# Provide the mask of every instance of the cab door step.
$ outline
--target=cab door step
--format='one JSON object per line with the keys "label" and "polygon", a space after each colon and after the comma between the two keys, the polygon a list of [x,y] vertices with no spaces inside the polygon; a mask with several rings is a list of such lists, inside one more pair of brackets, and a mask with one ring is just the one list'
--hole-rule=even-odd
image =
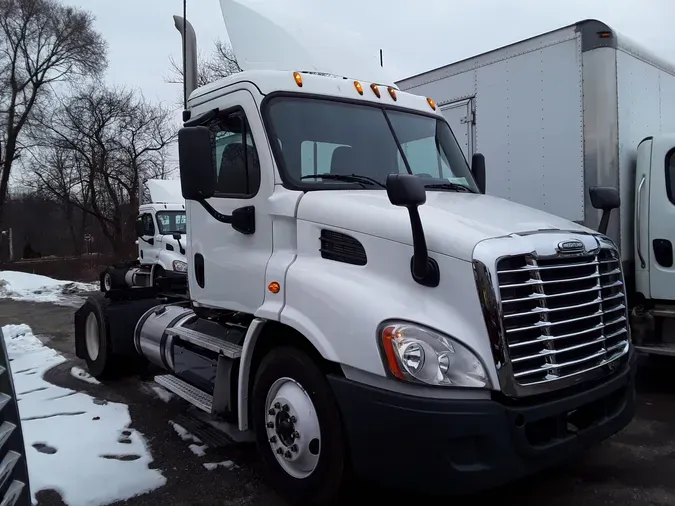
{"label": "cab door step", "polygon": [[168,374],[155,377],[155,382],[200,409],[208,413],[212,412],[213,397],[207,393],[172,375]]}
{"label": "cab door step", "polygon": [[167,328],[167,333],[176,337],[182,340],[223,355],[228,358],[233,359],[237,359],[241,357],[242,347],[236,344],[188,328],[180,327]]}

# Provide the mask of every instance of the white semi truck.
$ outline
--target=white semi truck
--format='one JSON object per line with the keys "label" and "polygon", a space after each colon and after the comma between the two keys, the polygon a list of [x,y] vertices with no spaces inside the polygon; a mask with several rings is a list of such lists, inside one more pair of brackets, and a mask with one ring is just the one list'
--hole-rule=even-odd
{"label": "white semi truck", "polygon": [[137,238],[138,258],[133,262],[109,266],[101,274],[100,284],[102,292],[139,287],[149,287],[166,280],[176,286],[176,281],[185,286],[187,281],[186,238],[186,210],[179,180],[150,179],[146,181],[151,202],[141,203],[135,225]]}
{"label": "white semi truck", "polygon": [[[377,77],[379,65],[349,71],[350,57],[335,65],[312,45],[295,62],[289,56],[307,30],[284,32],[276,15],[273,22],[234,0],[220,1],[237,60],[247,70],[195,90],[196,40],[192,26],[177,18],[185,45],[188,104],[179,138],[181,185],[186,202],[189,296],[141,289],[91,296],[75,315],[76,351],[96,377],[119,374],[129,362],[146,361],[166,371],[154,379],[198,408],[255,436],[270,483],[295,501],[330,505],[350,474],[430,492],[471,492],[533,473],[613,435],[629,423],[635,410],[634,365],[620,256],[616,244],[603,234],[563,218],[483,193],[485,168],[476,156],[471,170],[449,126],[433,100],[403,91]],[[274,62],[264,51],[280,51],[276,70],[251,69],[254,62]],[[619,197],[611,188],[595,189],[610,209]],[[246,52],[262,38],[265,48]],[[249,36],[263,29],[268,38]]]}
{"label": "white semi truck", "polygon": [[488,161],[486,193],[552,213],[591,228],[599,228],[601,216],[589,190],[596,185],[619,188],[621,208],[610,217],[606,234],[621,248],[634,344],[645,353],[675,355],[675,269],[673,248],[675,237],[675,66],[626,38],[601,21],[587,20],[397,82],[402,91],[432,96],[453,130],[467,159],[480,152]]}

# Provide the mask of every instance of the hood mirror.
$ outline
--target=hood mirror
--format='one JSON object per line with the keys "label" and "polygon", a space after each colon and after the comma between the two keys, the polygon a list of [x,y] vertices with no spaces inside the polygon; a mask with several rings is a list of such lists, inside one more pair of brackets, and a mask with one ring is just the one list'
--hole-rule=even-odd
{"label": "hood mirror", "polygon": [[603,210],[598,230],[602,235],[607,233],[611,211],[620,207],[620,194],[616,187],[603,187],[597,186],[589,188],[589,194],[592,206],[596,209]]}
{"label": "hood mirror", "polygon": [[429,257],[425,236],[419,213],[418,207],[426,202],[426,192],[423,180],[416,176],[408,174],[388,174],[386,182],[386,186],[388,198],[393,205],[407,208],[409,213],[413,239],[413,254],[410,267],[412,276],[415,281],[423,286],[434,287],[438,286],[440,281],[440,272],[438,264],[434,259]]}

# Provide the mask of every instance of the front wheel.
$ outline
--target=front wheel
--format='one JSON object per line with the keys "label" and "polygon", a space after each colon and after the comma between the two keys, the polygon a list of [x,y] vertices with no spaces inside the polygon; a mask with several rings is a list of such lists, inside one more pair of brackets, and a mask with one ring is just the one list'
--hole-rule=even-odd
{"label": "front wheel", "polygon": [[331,390],[323,373],[310,357],[296,348],[284,347],[272,351],[264,358],[257,372],[252,394],[252,406],[253,424],[257,442],[269,480],[276,490],[292,499],[303,503],[327,505],[335,501],[346,474],[347,453],[339,411]]}

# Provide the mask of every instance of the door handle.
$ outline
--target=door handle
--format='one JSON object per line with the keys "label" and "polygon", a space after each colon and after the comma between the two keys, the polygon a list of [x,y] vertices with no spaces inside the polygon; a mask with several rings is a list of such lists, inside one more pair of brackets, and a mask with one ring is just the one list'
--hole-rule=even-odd
{"label": "door handle", "polygon": [[643,269],[647,266],[641,250],[641,246],[640,242],[641,236],[641,201],[642,189],[647,177],[643,174],[637,190],[636,209],[636,239],[637,251],[641,264],[641,268]]}

